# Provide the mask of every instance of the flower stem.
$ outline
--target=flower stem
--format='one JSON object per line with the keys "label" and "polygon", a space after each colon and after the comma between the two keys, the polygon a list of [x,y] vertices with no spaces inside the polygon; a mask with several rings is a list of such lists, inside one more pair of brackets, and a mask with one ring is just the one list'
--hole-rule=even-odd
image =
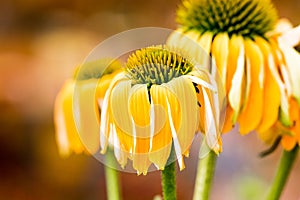
{"label": "flower stem", "polygon": [[286,151],[284,150],[281,157],[277,171],[272,184],[269,191],[268,195],[266,199],[269,200],[277,200],[279,199],[282,192],[286,183],[296,157],[297,157],[298,149],[299,149],[297,145],[293,150],[289,151]]}
{"label": "flower stem", "polygon": [[172,163],[165,167],[165,168],[162,172],[162,188],[163,192],[164,200],[176,200],[176,166],[176,162],[172,162]]}
{"label": "flower stem", "polygon": [[208,200],[209,198],[210,191],[213,180],[214,172],[216,163],[217,155],[212,151],[210,151],[207,156],[201,159],[199,159],[197,172],[195,186],[193,200]]}
{"label": "flower stem", "polygon": [[163,199],[166,200],[176,200],[176,156],[174,146],[174,144],[172,144],[172,147],[170,155],[167,162],[166,166],[164,170],[162,170],[162,181]]}
{"label": "flower stem", "polygon": [[105,161],[106,159],[105,173],[106,179],[107,197],[108,200],[120,200],[121,198],[120,192],[119,175],[118,171],[115,168],[114,170],[114,166],[116,166],[116,162],[114,158],[114,156],[112,150],[108,150],[106,154]]}

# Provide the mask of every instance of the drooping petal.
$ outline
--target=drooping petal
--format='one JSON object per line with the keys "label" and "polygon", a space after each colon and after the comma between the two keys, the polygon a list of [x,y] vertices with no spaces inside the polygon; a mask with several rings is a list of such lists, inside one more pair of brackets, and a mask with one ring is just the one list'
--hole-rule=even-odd
{"label": "drooping petal", "polygon": [[74,92],[74,88],[75,84],[73,80],[69,80],[65,82],[65,83],[56,98],[55,103],[54,117],[56,133],[56,138],[58,145],[59,151],[62,156],[68,156],[72,150],[78,153],[83,152],[83,149],[76,127],[73,115],[73,102],[72,100]]}
{"label": "drooping petal", "polygon": [[[290,126],[291,122],[290,118],[289,117],[289,98],[291,91],[290,81],[286,75],[287,73],[281,70],[285,68],[282,63],[283,63],[282,56],[280,52],[278,50],[278,46],[274,40],[271,40],[270,43],[274,58],[274,61],[272,58],[268,58],[269,60],[269,66],[270,72],[271,72],[279,87],[280,91],[280,97],[281,95],[280,102],[280,107],[279,118],[282,123],[287,126]],[[279,72],[280,70],[280,72],[282,76],[280,76]]]}
{"label": "drooping petal", "polygon": [[[161,85],[167,88],[175,94],[178,101],[180,105],[181,111],[181,121],[179,129],[177,129],[177,136],[180,144],[181,150],[184,155],[188,154],[190,146],[194,137],[195,133],[197,129],[199,116],[198,111],[197,98],[195,89],[191,81],[183,77],[179,77],[174,79],[167,83]],[[172,107],[172,111],[174,111],[173,109]]]}
{"label": "drooping petal", "polygon": [[181,149],[177,135],[177,131],[175,130],[174,121],[173,123],[172,113],[168,99],[166,99],[168,110],[168,114],[170,126],[171,131],[172,135],[173,141],[176,157],[177,157],[180,169],[181,170],[183,170],[185,167],[184,161]]}
{"label": "drooping petal", "polygon": [[275,68],[274,59],[270,46],[263,38],[257,37],[255,40],[264,55],[265,65],[265,80],[263,101],[263,113],[261,122],[257,129],[258,132],[264,132],[268,130],[276,121],[278,117],[280,102],[281,95],[279,86],[271,70]]}
{"label": "drooping petal", "polygon": [[129,91],[131,87],[131,81],[120,81],[120,82],[116,84],[111,93],[110,103],[111,113],[111,117],[116,128],[116,132],[118,137],[121,142],[121,148],[125,150],[127,152],[132,152],[135,148],[134,143],[134,139],[132,133],[133,130],[132,123],[128,108],[129,106],[128,97]]}
{"label": "drooping petal", "polygon": [[[209,53],[212,36],[211,34],[207,35],[206,33],[203,38],[204,39],[199,39],[200,35],[197,31],[192,30],[186,31],[186,32],[179,28],[170,35],[167,41],[167,45],[178,50],[183,53],[184,53],[184,56],[189,58],[193,63],[196,63],[204,67],[207,67],[209,63]],[[207,36],[211,36],[210,41],[206,40],[210,38]]]}
{"label": "drooping petal", "polygon": [[296,143],[297,142],[295,138],[289,135],[283,135],[281,141],[281,143],[283,147],[286,151],[290,151],[291,150],[295,147]]}
{"label": "drooping petal", "polygon": [[97,91],[96,95],[98,99],[98,102],[101,109],[103,106],[103,101],[106,93],[109,87],[112,82],[113,79],[117,73],[118,72],[113,72],[115,73],[104,75],[103,78],[102,76],[98,82],[98,87],[96,93]]}
{"label": "drooping petal", "polygon": [[112,143],[110,144],[113,146],[114,150],[114,154],[117,160],[123,169],[126,166],[127,162],[127,158],[129,157],[129,153],[124,151],[121,147],[121,143],[118,137],[114,124],[111,124],[110,131],[111,129],[110,138]]}
{"label": "drooping petal", "polygon": [[226,115],[224,124],[222,130],[223,135],[224,133],[228,133],[230,131],[234,128],[235,122],[233,121],[234,111],[229,105],[226,108]]}
{"label": "drooping petal", "polygon": [[241,36],[237,36],[233,35],[230,41],[228,64],[227,80],[227,86],[226,90],[229,92],[228,95],[229,104],[234,112],[232,116],[232,123],[233,125],[236,121],[241,107],[241,100],[244,95],[243,90],[243,84],[245,73],[245,56],[243,39]]}
{"label": "drooping petal", "polygon": [[[111,117],[111,113],[110,104],[109,100],[111,96],[111,93],[116,84],[120,81],[124,80],[124,73],[120,72],[122,73],[118,73],[112,80],[104,96],[103,102],[102,99],[98,99],[99,106],[101,107],[100,129],[100,141],[101,153],[105,153],[106,151],[110,135],[111,130],[110,129],[112,121]],[[100,87],[102,86],[99,83]]]}
{"label": "drooping petal", "polygon": [[208,92],[203,88],[202,87],[202,91],[204,99],[204,104],[206,109],[205,116],[206,121],[205,122],[205,128],[207,145],[211,148],[210,149],[214,150],[216,154],[219,154],[221,150],[219,143],[219,133],[215,115],[215,112],[212,103],[211,98]]}
{"label": "drooping petal", "polygon": [[296,98],[300,106],[300,55],[294,48],[289,46],[285,43],[280,40],[279,41],[279,46],[284,56],[284,57],[286,64],[287,69],[291,82],[292,95]]}
{"label": "drooping petal", "polygon": [[[172,114],[172,118],[176,120],[176,116],[180,116],[180,108],[177,100],[174,94],[166,88],[159,85],[152,85],[150,90],[151,100],[153,103],[152,107],[154,115],[153,117],[154,123],[153,136],[151,144],[151,148],[149,157],[150,161],[156,165],[158,169],[164,169],[165,166],[170,155],[172,144],[172,136],[171,132],[170,123],[168,119],[168,110],[166,98],[168,98],[171,105],[172,110],[175,110]],[[180,122],[181,121],[177,120],[175,126],[180,126]],[[179,127],[174,127],[177,128]]]}
{"label": "drooping petal", "polygon": [[98,107],[96,94],[98,79],[89,79],[87,80],[81,80],[76,82],[74,94],[74,115],[79,135],[82,142],[88,152],[92,154],[96,152],[100,146],[99,141],[100,141],[99,136],[99,127],[100,129],[99,122],[100,114],[99,112],[100,108]]}
{"label": "drooping petal", "polygon": [[239,116],[238,121],[240,125],[240,134],[244,134],[248,133],[253,130],[258,126],[260,122],[262,117],[263,107],[263,92],[264,70],[264,62],[262,53],[258,46],[254,42],[250,40],[245,40],[245,49],[247,69],[248,76],[247,77],[247,84],[249,88],[249,96],[244,102],[244,108]]}
{"label": "drooping petal", "polygon": [[222,81],[223,85],[226,86],[226,82],[227,66],[229,50],[228,51],[229,45],[229,37],[227,33],[219,33],[221,34],[217,34],[214,39],[212,45],[212,51],[211,49],[212,54],[212,58],[216,65],[219,71]]}
{"label": "drooping petal", "polygon": [[211,46],[213,35],[213,33],[207,32],[203,33],[205,34],[200,35],[202,36],[197,40],[197,42],[201,47],[204,51],[199,51],[202,53],[198,56],[202,59],[198,59],[203,61],[198,63],[200,64],[200,65],[207,68],[210,64],[210,58],[211,60],[210,54]]}
{"label": "drooping petal", "polygon": [[146,174],[149,167],[151,163],[149,160],[148,154],[150,150],[150,142],[151,138],[150,131],[151,130],[150,123],[151,123],[150,118],[150,105],[147,86],[146,84],[139,84],[132,87],[129,93],[129,113],[132,119],[133,133],[135,147],[133,151],[133,167],[140,173]]}

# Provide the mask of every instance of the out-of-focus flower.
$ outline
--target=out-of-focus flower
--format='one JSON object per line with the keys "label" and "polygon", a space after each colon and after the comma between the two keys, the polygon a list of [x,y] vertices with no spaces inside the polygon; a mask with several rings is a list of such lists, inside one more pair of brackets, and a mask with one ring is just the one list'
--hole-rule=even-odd
{"label": "out-of-focus flower", "polygon": [[106,90],[112,78],[121,65],[118,61],[104,60],[96,61],[87,63],[77,68],[74,77],[67,80],[62,87],[57,96],[55,101],[54,118],[56,133],[56,138],[60,154],[63,156],[67,156],[72,152],[79,153],[84,152],[92,154],[96,152],[99,148],[99,130],[100,112],[97,101],[103,99]]}
{"label": "out-of-focus flower", "polygon": [[184,163],[183,156],[188,156],[190,147],[195,134],[199,126],[203,129],[206,134],[206,141],[209,147],[217,153],[221,152],[221,141],[219,135],[219,126],[217,118],[220,110],[219,105],[218,88],[216,83],[207,70],[203,69],[191,62],[188,58],[173,50],[164,46],[154,46],[139,50],[129,57],[125,67],[125,71],[120,73],[114,77],[105,95],[102,106],[101,122],[100,129],[100,146],[104,154],[109,144],[113,147],[116,158],[122,167],[126,166],[128,158],[133,161],[133,168],[140,174],[146,174],[152,162],[158,169],[163,170],[170,155],[171,150],[173,147],[179,163],[180,169],[184,169]]}
{"label": "out-of-focus flower", "polygon": [[[262,133],[271,128],[278,118],[278,111],[281,104],[281,112],[288,116],[288,111],[286,107],[288,104],[288,97],[280,68],[281,61],[276,60],[273,47],[266,35],[267,32],[273,30],[277,19],[276,11],[269,0],[218,0],[214,1],[206,0],[184,0],[182,5],[177,12],[177,18],[180,28],[169,37],[168,44],[185,50],[193,55],[197,60],[207,54],[207,58],[201,63],[205,66],[209,66],[210,62],[209,56],[211,55],[213,64],[217,65],[228,99],[228,103],[225,122],[223,132],[228,132],[238,121],[241,134],[246,134],[254,130],[256,130]],[[183,37],[187,37],[194,42],[198,43],[205,51],[195,48],[191,48],[190,41]]]}
{"label": "out-of-focus flower", "polygon": [[281,136],[281,143],[285,150],[290,150],[294,148],[297,143],[300,144],[300,54],[293,48],[298,45],[300,41],[300,26],[293,28],[292,24],[286,19],[282,19],[278,21],[278,22],[274,30],[268,33],[269,39],[272,45],[273,54],[275,55],[276,64],[279,68],[282,77],[282,81],[286,89],[286,94],[288,98],[288,102],[286,104],[282,104],[286,107],[281,109],[287,112],[280,112],[279,121],[271,129],[261,133],[265,141],[273,141],[277,137]]}

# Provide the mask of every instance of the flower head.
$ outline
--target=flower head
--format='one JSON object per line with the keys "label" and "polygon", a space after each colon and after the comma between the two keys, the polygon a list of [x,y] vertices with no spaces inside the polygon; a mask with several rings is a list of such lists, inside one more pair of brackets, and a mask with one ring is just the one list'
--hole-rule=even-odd
{"label": "flower head", "polygon": [[[266,35],[268,31],[271,31],[274,27],[277,17],[276,11],[269,0],[218,0],[214,1],[204,0],[185,0],[177,13],[177,18],[180,28],[169,37],[168,44],[186,50],[196,58],[204,57],[203,52],[212,56],[212,63],[216,65],[220,74],[228,99],[228,104],[223,132],[228,132],[238,121],[241,134],[245,134],[255,130],[264,131],[269,129],[276,121],[278,117],[278,111],[282,97],[285,92],[284,86],[280,87],[279,83],[281,79],[272,50],[272,47]],[[187,37],[201,46],[203,50],[192,48],[189,40],[183,38]],[[210,66],[210,58],[208,57],[201,62],[205,66]]]}
{"label": "flower head", "polygon": [[[99,127],[100,111],[98,107],[98,99],[103,99],[106,90],[114,74],[120,67],[120,63],[117,61],[112,62],[112,60],[100,60],[92,62],[89,62],[77,68],[73,78],[68,79],[64,84],[58,94],[55,101],[54,118],[56,133],[56,138],[60,154],[63,156],[67,156],[72,152],[79,153],[84,152],[92,154],[96,152],[99,148]],[[105,72],[104,70],[107,65],[108,67]]]}
{"label": "flower head", "polygon": [[221,151],[217,117],[219,108],[218,88],[207,70],[200,68],[189,59],[165,46],[154,46],[138,50],[128,58],[124,71],[115,76],[108,89],[103,100],[100,130],[100,142],[102,153],[105,153],[107,146],[111,145],[114,149],[115,156],[123,168],[126,164],[129,157],[133,162],[133,168],[139,173],[146,174],[149,167],[152,163],[159,169],[164,169],[173,147],[179,163],[180,169],[184,168],[183,156],[188,156],[190,147],[196,131],[202,127],[206,134],[207,145],[217,153]]}
{"label": "flower head", "polygon": [[291,24],[285,19],[280,19],[274,30],[268,34],[269,36],[272,47],[275,63],[281,75],[281,79],[277,82],[284,90],[281,97],[282,101],[279,116],[279,121],[273,125],[271,129],[264,132],[260,132],[261,138],[270,143],[280,136],[282,146],[287,150],[294,149],[295,145],[300,144],[300,74],[300,54],[293,48],[300,43],[300,26],[293,28]]}

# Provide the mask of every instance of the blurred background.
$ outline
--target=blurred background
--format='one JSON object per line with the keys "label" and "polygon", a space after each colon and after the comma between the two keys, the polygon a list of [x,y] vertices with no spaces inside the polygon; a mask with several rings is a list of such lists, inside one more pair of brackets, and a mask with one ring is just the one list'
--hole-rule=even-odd
{"label": "blurred background", "polygon": [[[46,199],[75,199],[106,199],[106,189],[102,164],[92,157],[85,155],[73,155],[68,158],[59,158],[55,137],[53,122],[53,106],[55,97],[65,79],[71,76],[76,65],[80,64],[92,49],[99,43],[110,36],[129,29],[148,26],[154,26],[175,29],[175,11],[180,0],[153,0],[149,1],[129,0],[117,0],[105,1],[87,0],[83,1],[77,0],[42,0],[38,1],[30,0],[0,0],[0,199]],[[281,150],[277,150],[274,154],[262,159],[258,157],[259,153],[267,147],[257,139],[255,133],[241,137],[235,131],[224,136],[224,153],[221,154],[217,164],[216,179],[213,188],[211,199],[227,199],[231,200],[248,199],[259,199],[266,189],[272,178]],[[160,172],[153,172],[144,177],[126,173],[121,174],[123,195],[125,200],[144,199],[152,199],[156,195],[161,193],[160,178]],[[187,160],[186,169],[178,174],[178,199],[191,199],[193,190],[196,170],[196,158],[197,148],[194,148],[191,158]],[[300,23],[300,0],[281,1],[277,0],[273,2],[278,9],[280,17],[287,17],[296,25]],[[299,184],[300,176],[300,162],[298,158],[283,195],[282,199],[295,200],[300,198]]]}

